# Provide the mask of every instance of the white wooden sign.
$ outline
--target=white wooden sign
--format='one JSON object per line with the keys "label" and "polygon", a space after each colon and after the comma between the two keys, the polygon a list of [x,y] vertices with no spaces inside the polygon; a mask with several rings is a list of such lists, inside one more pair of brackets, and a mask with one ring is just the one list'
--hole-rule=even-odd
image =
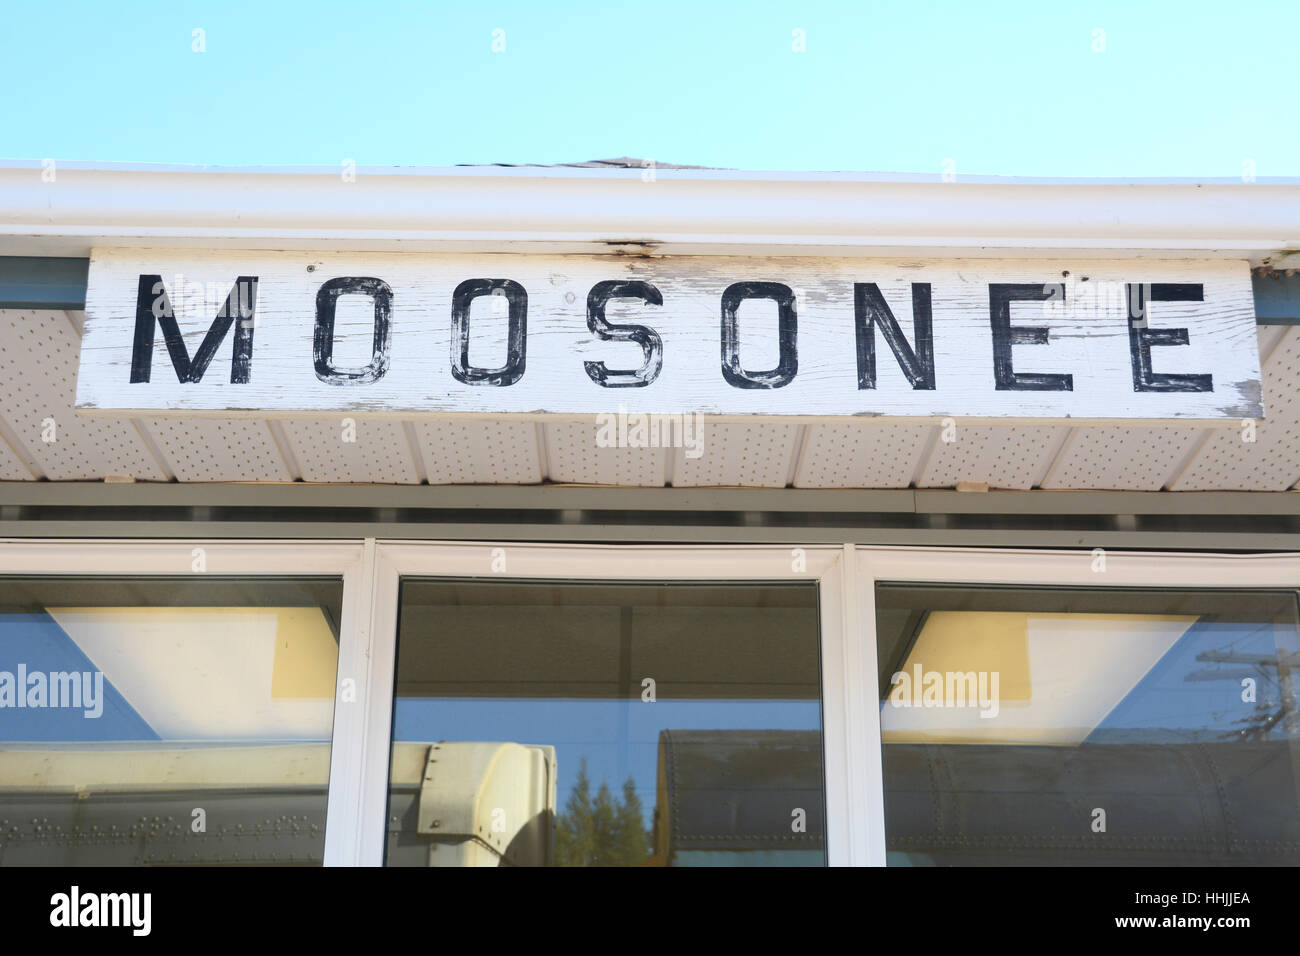
{"label": "white wooden sign", "polygon": [[111,250],[92,255],[77,402],[85,410],[170,412],[598,414],[613,410],[741,416],[868,416],[1179,420],[1262,418],[1260,370],[1249,268],[1243,261],[882,260],[719,257],[646,258],[606,256],[359,254]]}

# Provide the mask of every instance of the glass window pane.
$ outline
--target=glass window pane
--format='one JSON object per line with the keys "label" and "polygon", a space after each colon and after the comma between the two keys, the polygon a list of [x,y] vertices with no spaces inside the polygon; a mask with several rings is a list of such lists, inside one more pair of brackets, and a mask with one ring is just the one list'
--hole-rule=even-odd
{"label": "glass window pane", "polygon": [[0,578],[0,865],[321,864],[342,592],[342,581],[310,579],[225,579],[197,576],[190,578]]}
{"label": "glass window pane", "polygon": [[1300,653],[1295,591],[1189,591],[1097,588],[1079,589],[879,584],[876,597],[888,863],[900,865],[1293,865],[1300,862],[1300,724],[1295,689]]}
{"label": "glass window pane", "polygon": [[821,865],[825,862],[819,647],[816,585],[597,584],[406,580],[401,591],[387,858],[388,865]]}

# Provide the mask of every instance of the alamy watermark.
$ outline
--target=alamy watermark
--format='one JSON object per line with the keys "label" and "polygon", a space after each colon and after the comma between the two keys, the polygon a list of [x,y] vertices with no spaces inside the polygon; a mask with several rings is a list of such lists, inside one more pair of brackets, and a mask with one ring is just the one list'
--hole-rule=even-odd
{"label": "alamy watermark", "polygon": [[85,718],[96,719],[102,716],[104,703],[104,676],[102,671],[87,672],[69,671],[29,671],[26,664],[18,663],[16,673],[0,669],[0,708],[67,709],[81,709]]}
{"label": "alamy watermark", "polygon": [[159,277],[152,283],[151,292],[153,296],[151,310],[155,318],[188,314],[215,315],[219,318],[241,319],[241,323],[250,324],[254,318],[256,299],[256,281],[245,278],[233,282],[191,281],[182,273],[176,273],[168,283]]}
{"label": "alamy watermark", "polygon": [[63,928],[92,927],[115,927],[130,928],[134,936],[148,936],[151,931],[151,892],[98,893],[82,892],[79,886],[73,884],[68,893],[56,893],[50,898],[51,910],[49,921],[51,926]]}
{"label": "alamy watermark", "polygon": [[920,664],[915,664],[911,673],[904,671],[895,672],[891,678],[890,704],[896,708],[911,707],[979,707],[981,719],[995,718],[999,712],[999,693],[1000,671],[956,672],[925,671]]}
{"label": "alamy watermark", "polygon": [[1140,328],[1147,326],[1147,305],[1152,299],[1152,284],[1090,279],[1066,274],[1062,282],[1045,284],[1043,288],[1042,312],[1046,316],[1058,319],[1069,318],[1128,316],[1134,325]]}
{"label": "alamy watermark", "polygon": [[695,413],[682,413],[670,414],[630,412],[621,404],[617,413],[605,412],[596,415],[598,429],[596,439],[597,448],[683,448],[686,458],[697,459],[703,455],[702,415]]}

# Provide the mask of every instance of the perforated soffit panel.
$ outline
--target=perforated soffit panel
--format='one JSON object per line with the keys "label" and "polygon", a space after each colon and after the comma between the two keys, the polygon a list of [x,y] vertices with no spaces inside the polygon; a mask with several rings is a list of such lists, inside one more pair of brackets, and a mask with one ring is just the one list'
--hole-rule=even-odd
{"label": "perforated soffit panel", "polygon": [[1155,427],[969,426],[957,422],[953,428],[859,420],[833,424],[705,424],[699,432],[678,433],[655,448],[605,447],[595,424],[451,420],[432,421],[199,419],[152,416],[132,419],[78,416],[72,411],[83,317],[78,313],[0,309],[0,480],[97,480],[112,476],[191,482],[288,481],[407,484],[535,484],[541,481],[650,487],[946,488],[965,481],[1005,489],[1212,490],[1282,491],[1300,484],[1300,327],[1260,328],[1267,420],[1257,425],[1253,443],[1242,430]]}

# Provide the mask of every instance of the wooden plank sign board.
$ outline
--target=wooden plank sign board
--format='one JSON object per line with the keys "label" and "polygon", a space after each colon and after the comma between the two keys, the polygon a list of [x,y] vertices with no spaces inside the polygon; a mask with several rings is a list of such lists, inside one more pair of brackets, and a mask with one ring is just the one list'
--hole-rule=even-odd
{"label": "wooden plank sign board", "polygon": [[880,260],[720,257],[362,254],[114,249],[92,255],[77,400],[79,409],[120,412],[481,414],[585,416],[613,411],[724,416],[872,416],[1114,420],[1214,420],[1262,417],[1260,369],[1249,266],[1235,261]]}

